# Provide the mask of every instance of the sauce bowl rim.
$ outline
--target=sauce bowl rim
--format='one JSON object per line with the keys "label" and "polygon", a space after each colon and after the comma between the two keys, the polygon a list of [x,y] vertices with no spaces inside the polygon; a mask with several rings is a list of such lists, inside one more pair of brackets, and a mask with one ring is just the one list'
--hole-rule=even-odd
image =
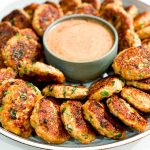
{"label": "sauce bowl rim", "polygon": [[[119,40],[117,31],[116,30],[113,25],[112,25],[107,21],[104,19],[100,17],[90,15],[86,14],[75,14],[71,15],[65,16],[61,18],[56,20],[51,24],[48,26],[44,33],[43,38],[44,52],[45,50],[49,53],[54,57],[57,59],[58,59],[64,62],[72,63],[77,64],[94,63],[106,57],[110,54],[111,54],[112,51],[114,51],[116,46],[118,46],[118,40]],[[64,21],[69,20],[71,19],[88,19],[96,21],[103,24],[112,32],[114,39],[113,45],[109,51],[104,54],[104,55],[99,57],[99,58],[93,60],[83,61],[72,61],[66,60],[61,57],[60,57],[51,50],[48,46],[46,42],[47,34],[48,36],[49,31],[54,29],[56,25]]]}

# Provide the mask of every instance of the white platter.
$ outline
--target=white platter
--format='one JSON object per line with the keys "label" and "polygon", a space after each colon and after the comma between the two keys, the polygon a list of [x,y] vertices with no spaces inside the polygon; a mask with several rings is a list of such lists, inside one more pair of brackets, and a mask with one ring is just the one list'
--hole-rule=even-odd
{"label": "white platter", "polygon": [[[139,133],[133,130],[127,131],[127,135],[126,139],[119,141],[114,140],[99,136],[96,140],[91,143],[87,145],[80,144],[79,142],[73,139],[72,139],[68,141],[63,144],[57,145],[53,144],[49,144],[45,142],[36,136],[33,136],[28,139],[25,139],[15,135],[7,131],[1,127],[0,128],[0,133],[7,137],[24,144],[40,148],[47,149],[55,149],[59,150],[70,149],[84,149],[86,148],[87,150],[98,149],[106,149],[119,146],[130,143],[134,141],[138,140],[148,135],[150,135],[150,116],[148,117],[149,125],[149,129],[146,131],[142,133]],[[17,1],[9,5],[2,10],[0,10],[0,20],[11,11],[17,8],[21,8],[33,2],[35,2],[39,3],[39,0],[17,0]],[[132,4],[134,4],[138,7],[141,12],[144,11],[150,11],[150,6],[147,5],[139,1],[135,0],[123,0],[125,6]],[[40,3],[45,2],[45,0],[40,0]],[[60,0],[53,0],[51,1],[57,2]]]}

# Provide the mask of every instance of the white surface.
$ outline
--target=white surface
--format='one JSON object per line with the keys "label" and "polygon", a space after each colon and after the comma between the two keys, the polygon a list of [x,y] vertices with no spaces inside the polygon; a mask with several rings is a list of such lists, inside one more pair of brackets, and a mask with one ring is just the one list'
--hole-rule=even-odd
{"label": "white surface", "polygon": [[[0,133],[0,150],[39,150],[38,148],[34,148],[29,146],[24,145],[18,142],[16,142],[4,136],[3,137]],[[150,135],[146,137],[133,143],[126,145],[116,148],[110,149],[113,150],[146,150],[150,149],[149,146],[150,148]],[[14,1],[17,1],[15,0],[0,0],[0,9],[3,8]],[[141,0],[144,2],[148,3],[150,6],[150,0]],[[31,0],[27,0],[25,1],[29,1]]]}

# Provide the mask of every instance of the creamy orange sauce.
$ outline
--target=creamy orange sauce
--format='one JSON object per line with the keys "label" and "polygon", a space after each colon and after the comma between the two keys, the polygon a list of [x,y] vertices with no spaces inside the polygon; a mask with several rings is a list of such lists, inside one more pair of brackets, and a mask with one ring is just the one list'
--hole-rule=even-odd
{"label": "creamy orange sauce", "polygon": [[60,23],[54,28],[48,32],[48,34],[46,40],[48,47],[54,54],[63,59],[69,61],[77,62],[81,62],[95,60],[106,54],[111,48],[113,45],[114,41],[114,37],[110,30],[102,24],[99,23],[95,21],[80,19],[73,19],[71,20],[67,20]]}

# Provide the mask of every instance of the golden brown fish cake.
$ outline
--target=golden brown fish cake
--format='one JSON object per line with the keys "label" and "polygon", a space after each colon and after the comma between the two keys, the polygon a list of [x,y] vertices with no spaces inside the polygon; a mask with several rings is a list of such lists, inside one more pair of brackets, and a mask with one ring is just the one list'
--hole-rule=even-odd
{"label": "golden brown fish cake", "polygon": [[98,133],[104,136],[115,139],[124,139],[126,135],[125,130],[120,125],[116,119],[107,111],[103,104],[98,102],[94,100],[89,100],[82,106],[85,119],[98,131]]}
{"label": "golden brown fish cake", "polygon": [[104,18],[105,19],[115,26],[118,31],[118,32],[122,32],[129,29],[132,30],[134,30],[133,21],[133,20],[124,9],[124,8],[119,5],[116,5],[116,3],[110,3],[106,5],[100,12],[100,17]]}
{"label": "golden brown fish cake", "polygon": [[148,39],[144,39],[142,42],[142,46],[147,49],[150,50],[150,38]]}
{"label": "golden brown fish cake", "polygon": [[11,67],[16,70],[21,67],[20,65],[24,60],[28,59],[32,61],[35,61],[39,59],[40,52],[40,48],[38,42],[32,39],[30,39],[25,36],[23,36],[19,34],[18,34],[9,39],[9,40],[5,46],[2,50],[2,54],[4,61],[4,62],[7,67]]}
{"label": "golden brown fish cake", "polygon": [[124,50],[117,55],[113,62],[112,66],[114,70],[115,74],[117,74],[121,75],[124,79],[129,80],[140,80],[150,78],[150,51],[147,49],[141,46],[137,47],[132,47]]}
{"label": "golden brown fish cake", "polygon": [[139,89],[147,91],[150,91],[150,78],[148,79],[146,79],[138,81],[126,81],[126,83],[128,86],[132,86]]}
{"label": "golden brown fish cake", "polygon": [[34,128],[37,135],[49,143],[53,143],[58,144],[63,143],[69,139],[70,137],[70,136],[64,128],[62,122],[61,123],[60,112],[60,106],[56,101],[55,99],[48,97],[42,97],[37,101],[34,109],[30,118],[30,122],[33,128]]}
{"label": "golden brown fish cake", "polygon": [[39,39],[39,38],[34,31],[30,28],[26,28],[19,31],[19,32],[22,36],[26,36],[27,38],[36,40],[37,42]]}
{"label": "golden brown fish cake", "polygon": [[64,13],[66,13],[70,11],[73,11],[75,8],[80,6],[82,2],[80,1],[82,0],[60,0],[60,2],[59,3]]}
{"label": "golden brown fish cake", "polygon": [[125,9],[130,16],[134,19],[138,14],[138,9],[135,5],[131,5],[125,8]]}
{"label": "golden brown fish cake", "polygon": [[82,3],[88,3],[92,4],[95,9],[99,10],[101,5],[100,1],[98,0],[82,0]]}
{"label": "golden brown fish cake", "polygon": [[33,77],[38,80],[40,81],[51,82],[60,83],[64,83],[65,81],[65,77],[63,73],[58,69],[50,65],[45,64],[41,62],[30,63],[32,62],[29,61],[28,63],[27,61],[25,62],[20,66],[23,66],[19,68],[19,72],[20,76],[24,76],[27,75],[29,77]]}
{"label": "golden brown fish cake", "polygon": [[[1,123],[3,127],[7,130],[20,136],[26,138],[30,136],[32,131],[32,128],[30,124],[30,115],[34,107],[36,101],[38,97],[41,97],[40,91],[33,85],[25,82],[26,81],[21,80],[18,80],[13,79],[15,80],[11,80],[7,81],[12,83],[11,84],[10,87],[6,90],[2,99],[1,115]],[[5,84],[0,85],[3,86],[5,86]],[[16,81],[17,83],[17,84],[15,83]],[[13,83],[14,81],[14,85]]]}
{"label": "golden brown fish cake", "polygon": [[124,83],[125,82],[121,81],[121,79],[114,77],[109,76],[109,77],[104,78],[98,81],[97,81],[90,86],[88,95],[88,99],[90,100],[94,100],[99,101],[103,99],[111,96],[115,93],[119,93],[122,89],[124,85]]}
{"label": "golden brown fish cake", "polygon": [[92,4],[86,3],[81,4],[79,7],[75,7],[77,8],[73,11],[71,12],[74,14],[87,14],[91,15],[98,16],[98,12],[94,7]]}
{"label": "golden brown fish cake", "polygon": [[141,29],[149,25],[150,25],[150,12],[144,12],[140,14],[134,19],[134,27],[136,31]]}
{"label": "golden brown fish cake", "polygon": [[100,8],[104,8],[107,4],[114,3],[117,5],[122,6],[123,6],[122,0],[104,0],[101,4],[102,7]]}
{"label": "golden brown fish cake", "polygon": [[147,119],[146,119],[143,117],[133,108],[124,100],[120,98],[116,95],[113,95],[113,96],[107,99],[107,105],[110,111],[113,115],[117,117],[123,122],[127,125],[141,132],[146,130],[148,127],[148,123]]}
{"label": "golden brown fish cake", "polygon": [[144,39],[150,38],[150,26],[146,26],[148,27],[145,27],[141,29],[136,32],[138,34],[139,38],[143,40]]}
{"label": "golden brown fish cake", "polygon": [[146,113],[150,112],[150,95],[138,89],[131,87],[124,87],[122,91],[121,90],[121,95],[126,101],[132,105],[137,109],[143,112],[147,112]]}
{"label": "golden brown fish cake", "polygon": [[17,10],[14,10],[9,14],[2,19],[2,21],[6,21],[10,22],[13,26],[15,26],[20,29],[27,28],[31,26],[31,22],[30,17],[24,10],[20,9],[15,9]]}
{"label": "golden brown fish cake", "polygon": [[12,68],[8,67],[9,68],[4,68],[0,69],[0,84],[5,80],[11,79],[15,79],[17,76],[17,74]]}
{"label": "golden brown fish cake", "polygon": [[71,85],[55,84],[51,84],[53,85],[49,85],[45,87],[42,91],[43,94],[47,96],[56,97],[54,98],[69,99],[83,99],[87,96],[88,92],[88,89],[84,86],[75,86]]}
{"label": "golden brown fish cake", "polygon": [[63,16],[63,13],[60,7],[58,7],[60,6],[54,3],[50,3],[48,4],[43,4],[41,5],[35,10],[32,22],[32,25],[34,29],[37,33],[39,36],[43,36],[44,32],[49,25],[54,21],[59,18]]}
{"label": "golden brown fish cake", "polygon": [[119,51],[121,51],[127,48],[140,46],[141,45],[141,41],[138,35],[135,31],[131,30],[125,30],[120,37],[119,46]]}
{"label": "golden brown fish cake", "polygon": [[93,131],[84,119],[82,112],[82,106],[81,102],[74,100],[70,100],[62,104],[60,108],[61,112],[61,118],[66,130],[67,130],[70,135],[79,141],[84,144],[86,144],[90,143],[95,140],[95,133]]}
{"label": "golden brown fish cake", "polygon": [[0,68],[2,68],[6,67],[4,63],[4,61],[2,57],[1,50],[6,44],[9,39],[13,36],[17,34],[19,31],[18,29],[12,26],[11,25],[9,22],[1,22],[0,25]]}
{"label": "golden brown fish cake", "polygon": [[33,16],[33,15],[36,9],[38,8],[39,4],[37,3],[32,3],[28,5],[24,8],[24,10],[27,14],[28,12],[28,14],[32,20]]}

